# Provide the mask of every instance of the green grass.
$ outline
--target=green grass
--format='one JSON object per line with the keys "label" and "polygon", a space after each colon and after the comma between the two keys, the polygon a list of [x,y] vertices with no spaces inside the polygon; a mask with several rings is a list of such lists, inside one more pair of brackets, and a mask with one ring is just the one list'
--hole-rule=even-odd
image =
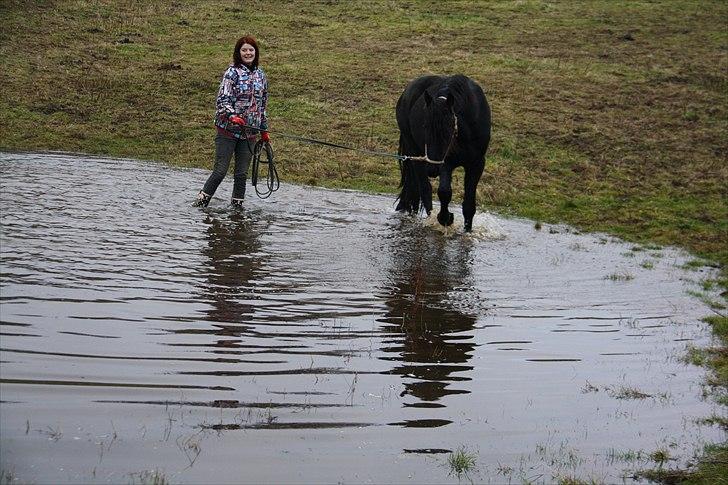
{"label": "green grass", "polygon": [[477,455],[470,453],[463,447],[462,447],[457,450],[448,456],[448,464],[450,469],[450,473],[456,475],[460,481],[462,476],[468,477],[470,472],[474,471],[476,463]]}
{"label": "green grass", "polygon": [[649,454],[649,458],[660,466],[664,465],[668,461],[672,459],[669,450],[662,448]]}
{"label": "green grass", "polygon": [[[271,92],[269,114],[282,181],[395,193],[399,179],[396,161],[317,147],[277,137],[275,132],[290,133],[363,148],[396,152],[398,132],[394,116],[396,100],[409,80],[426,73],[467,74],[484,87],[493,111],[493,137],[478,195],[479,209],[531,218],[541,224],[567,222],[583,230],[604,232],[633,242],[646,252],[668,245],[682,246],[696,255],[696,268],[708,263],[722,270],[715,287],[728,290],[728,29],[728,3],[721,0],[494,1],[456,0],[289,1],[258,0],[248,3],[213,0],[140,2],[108,0],[7,0],[0,3],[0,86],[0,150],[61,150],[160,161],[180,167],[212,167],[214,96],[236,39],[249,31],[261,40],[261,63],[268,73]],[[719,338],[708,360],[719,402],[725,402],[725,310],[716,309],[717,317],[710,320]],[[190,180],[191,200],[203,180]],[[611,280],[624,281],[628,275],[613,273]],[[457,171],[454,184],[462,184],[462,173]]]}
{"label": "green grass", "polygon": [[698,366],[704,366],[709,358],[709,349],[689,345],[687,348],[686,353],[682,360],[687,363]]}
{"label": "green grass", "polygon": [[716,397],[716,400],[724,405],[728,405],[728,350],[726,347],[726,341],[728,341],[728,316],[722,314],[706,317],[704,320],[712,326],[713,333],[716,337],[715,345],[703,350],[703,355],[704,363],[711,371],[707,378],[707,384],[714,389],[712,394]]}
{"label": "green grass", "polygon": [[711,445],[707,446],[699,464],[691,470],[676,469],[659,467],[660,468],[641,471],[635,474],[635,478],[643,478],[652,482],[668,484],[699,485],[723,485],[728,484],[728,476],[725,472],[728,459],[728,447],[724,444],[722,445]]}
{"label": "green grass", "polygon": [[[271,85],[270,114],[272,130],[394,153],[398,139],[393,106],[408,80],[425,73],[466,73],[483,85],[493,108],[493,140],[479,194],[481,208],[551,222],[567,222],[588,230],[605,231],[633,241],[680,245],[722,264],[728,262],[726,203],[728,118],[726,56],[728,5],[720,1],[691,2],[686,0],[569,2],[501,1],[455,1],[289,2],[257,1],[248,8],[224,1],[156,2],[151,3],[79,0],[34,2],[10,0],[0,5],[4,28],[0,36],[3,95],[0,105],[0,150],[64,150],[159,160],[181,166],[210,167],[212,158],[212,115],[216,88],[242,24],[258,36]],[[394,193],[398,180],[395,161],[304,145],[272,136],[285,181]]]}

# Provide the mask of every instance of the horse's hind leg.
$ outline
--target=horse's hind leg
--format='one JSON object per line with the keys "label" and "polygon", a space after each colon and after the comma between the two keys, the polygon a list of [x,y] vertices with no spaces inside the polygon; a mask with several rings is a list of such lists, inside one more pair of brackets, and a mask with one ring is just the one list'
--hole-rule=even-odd
{"label": "horse's hind leg", "polygon": [[452,177],[452,171],[443,165],[442,165],[440,170],[438,192],[438,197],[440,201],[440,211],[437,218],[439,223],[444,226],[449,226],[453,224],[455,215],[450,212],[448,207],[452,197],[452,189],[451,185]]}
{"label": "horse's hind leg", "polygon": [[[400,170],[401,176],[400,185],[401,189],[396,208],[397,211],[406,212],[410,214],[418,214],[423,205],[429,214],[431,210],[431,188],[427,179],[426,174],[423,175],[421,167],[422,163],[418,161],[408,160],[402,160],[400,163]],[[416,144],[412,140],[410,136],[401,132],[399,143],[399,155],[410,155],[417,152]],[[427,187],[423,187],[423,180]]]}
{"label": "horse's hind leg", "polygon": [[464,222],[464,228],[466,232],[470,232],[472,229],[472,224],[476,209],[476,197],[477,185],[482,175],[484,169],[485,161],[482,160],[465,170],[464,189],[464,195],[462,207]]}
{"label": "horse's hind leg", "polygon": [[422,207],[425,209],[427,215],[429,216],[432,210],[432,186],[428,178],[426,163],[417,161],[419,162],[415,162],[415,170],[419,187],[419,194]]}
{"label": "horse's hind leg", "polygon": [[396,208],[397,211],[407,212],[411,214],[419,212],[420,202],[418,179],[413,161],[408,160],[400,161],[401,179],[400,185],[401,189]]}

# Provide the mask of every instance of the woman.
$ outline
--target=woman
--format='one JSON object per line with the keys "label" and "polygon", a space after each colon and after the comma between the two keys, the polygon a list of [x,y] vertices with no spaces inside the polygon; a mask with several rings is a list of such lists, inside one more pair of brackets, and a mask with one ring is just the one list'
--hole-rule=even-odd
{"label": "woman", "polygon": [[[259,66],[259,50],[257,42],[253,36],[244,36],[237,41],[233,53],[233,61],[224,74],[217,94],[215,124],[217,132],[215,139],[215,161],[212,173],[199,193],[193,205],[206,207],[226,174],[233,154],[235,155],[234,183],[231,204],[236,207],[241,207],[245,195],[247,170],[252,156],[253,146],[259,132],[262,140],[269,142],[267,117],[268,85],[265,73]],[[246,126],[256,128],[263,131],[245,129]]]}

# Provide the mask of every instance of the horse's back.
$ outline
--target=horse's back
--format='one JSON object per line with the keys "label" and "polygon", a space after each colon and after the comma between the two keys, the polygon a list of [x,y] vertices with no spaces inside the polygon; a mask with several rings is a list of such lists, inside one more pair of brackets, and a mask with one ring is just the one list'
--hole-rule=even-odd
{"label": "horse's back", "polygon": [[430,75],[424,75],[409,82],[400,98],[401,99],[412,98],[416,99],[427,89],[433,86],[441,84],[445,78],[444,76]]}
{"label": "horse's back", "polygon": [[401,117],[408,116],[417,100],[427,91],[434,97],[440,94],[448,91],[453,92],[463,99],[467,98],[466,104],[470,104],[474,107],[489,109],[487,101],[483,90],[479,84],[472,79],[461,74],[450,76],[444,76],[430,75],[422,76],[413,80],[408,84],[398,100],[396,108],[397,117],[399,122]]}

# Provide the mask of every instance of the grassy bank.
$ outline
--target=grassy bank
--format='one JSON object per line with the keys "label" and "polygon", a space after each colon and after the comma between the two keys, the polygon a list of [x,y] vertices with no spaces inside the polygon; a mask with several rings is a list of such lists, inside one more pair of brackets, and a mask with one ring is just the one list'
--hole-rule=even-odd
{"label": "grassy bank", "polygon": [[[590,230],[602,230],[633,240],[680,245],[724,263],[728,262],[726,187],[728,180],[728,53],[728,5],[721,1],[459,2],[335,2],[216,1],[178,2],[92,1],[14,1],[2,2],[0,149],[57,149],[161,160],[176,165],[210,167],[212,155],[212,114],[217,86],[238,34],[250,31],[259,36],[271,87],[270,116],[273,130],[395,152],[397,136],[393,105],[408,80],[424,73],[466,73],[483,84],[493,108],[494,136],[478,201],[487,208],[546,221],[565,221]],[[393,160],[366,157],[273,138],[285,180],[393,192],[399,179]],[[202,182],[191,181],[191,193]]]}
{"label": "grassy bank", "polygon": [[[157,160],[180,166],[212,167],[214,96],[236,38],[250,31],[261,40],[262,62],[271,82],[270,117],[272,130],[377,150],[396,152],[395,101],[408,81],[424,73],[467,74],[483,85],[493,110],[493,140],[479,194],[480,208],[550,222],[563,221],[587,230],[604,231],[636,242],[679,245],[723,268],[723,287],[728,287],[728,69],[728,4],[721,0],[682,0],[501,1],[244,1],[6,1],[0,3],[0,86],[0,150],[62,150]],[[395,192],[399,178],[395,161],[305,145],[272,136],[283,180],[326,186]],[[712,362],[721,387],[726,385],[725,339]],[[205,180],[190,180],[190,199]]]}

